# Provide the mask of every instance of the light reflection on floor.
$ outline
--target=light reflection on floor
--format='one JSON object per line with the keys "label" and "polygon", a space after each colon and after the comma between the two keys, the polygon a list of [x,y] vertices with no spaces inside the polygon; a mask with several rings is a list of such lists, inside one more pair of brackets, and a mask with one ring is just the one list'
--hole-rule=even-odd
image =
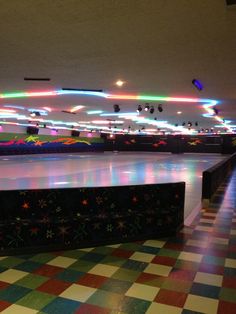
{"label": "light reflection on floor", "polygon": [[199,204],[201,197],[201,182],[202,171],[217,163],[226,157],[219,154],[185,154],[175,155],[167,153],[145,153],[141,152],[133,153],[110,153],[98,153],[84,154],[80,153],[68,154],[51,154],[11,156],[4,156],[0,157],[0,190],[29,189],[82,187],[119,185],[144,184],[174,182],[182,181],[186,182],[185,213],[185,218]]}

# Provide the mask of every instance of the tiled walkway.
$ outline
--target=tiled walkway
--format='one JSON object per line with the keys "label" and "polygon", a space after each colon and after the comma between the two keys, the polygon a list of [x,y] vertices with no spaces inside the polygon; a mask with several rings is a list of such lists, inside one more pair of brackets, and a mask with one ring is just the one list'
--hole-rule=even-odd
{"label": "tiled walkway", "polygon": [[39,313],[62,314],[78,313],[94,314],[127,313],[138,314],[147,313],[151,314],[206,313],[232,314],[236,313],[236,170],[229,183],[222,186],[219,190],[211,207],[206,210],[202,210],[201,217],[197,218],[191,227],[186,227],[174,238],[170,239],[150,240],[142,242],[121,244],[87,249],[10,257],[0,257],[0,312],[5,313],[28,314]]}

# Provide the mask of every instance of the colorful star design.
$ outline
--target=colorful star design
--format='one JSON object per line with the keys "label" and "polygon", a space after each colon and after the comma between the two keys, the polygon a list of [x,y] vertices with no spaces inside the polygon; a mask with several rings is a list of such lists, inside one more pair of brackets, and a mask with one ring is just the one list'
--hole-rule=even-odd
{"label": "colorful star design", "polygon": [[22,206],[22,208],[27,209],[29,209],[30,208],[29,203],[27,203],[25,202]]}

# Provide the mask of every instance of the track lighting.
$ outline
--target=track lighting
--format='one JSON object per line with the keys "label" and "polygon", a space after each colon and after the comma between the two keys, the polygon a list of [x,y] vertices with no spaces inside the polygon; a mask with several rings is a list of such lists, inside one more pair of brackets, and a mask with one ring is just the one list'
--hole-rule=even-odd
{"label": "track lighting", "polygon": [[215,106],[213,109],[213,110],[216,116],[217,114],[218,116],[219,111]]}
{"label": "track lighting", "polygon": [[153,114],[154,112],[154,107],[152,105],[150,108],[150,113]]}
{"label": "track lighting", "polygon": [[149,104],[145,104],[145,109],[143,110],[148,111],[150,108]]}
{"label": "track lighting", "polygon": [[142,109],[141,105],[138,105],[137,111],[138,113],[142,111]]}
{"label": "track lighting", "polygon": [[120,111],[120,108],[118,104],[114,104],[113,109],[114,107],[114,112],[117,113]]}
{"label": "track lighting", "polygon": [[161,104],[158,105],[158,110],[159,112],[163,112],[163,109]]}

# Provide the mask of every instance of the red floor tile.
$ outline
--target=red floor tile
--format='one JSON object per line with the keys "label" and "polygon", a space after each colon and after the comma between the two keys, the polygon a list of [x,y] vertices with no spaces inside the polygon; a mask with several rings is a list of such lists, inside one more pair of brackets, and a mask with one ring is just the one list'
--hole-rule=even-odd
{"label": "red floor tile", "polygon": [[[236,289],[236,277],[224,277],[223,280],[222,286],[224,287]],[[235,297],[236,299],[236,296]]]}
{"label": "red floor tile", "polygon": [[186,293],[178,292],[167,290],[161,289],[156,297],[154,301],[156,302],[165,304],[179,307],[183,307],[187,297],[187,295]]}
{"label": "red floor tile", "polygon": [[224,273],[224,267],[222,266],[220,266],[212,264],[202,263],[201,265],[200,263],[199,270],[200,272],[204,272],[214,274],[223,275]]}
{"label": "red floor tile", "polygon": [[7,288],[6,287],[10,285],[9,283],[4,282],[0,281],[0,290],[3,289]]}
{"label": "red floor tile", "polygon": [[185,244],[167,242],[163,247],[163,248],[167,249],[171,249],[180,251],[184,249]]}
{"label": "red floor tile", "polygon": [[107,277],[91,274],[86,274],[80,278],[77,283],[78,284],[79,284],[95,288],[99,288],[108,278]]}
{"label": "red floor tile", "polygon": [[152,263],[160,264],[170,266],[174,266],[176,262],[176,259],[170,257],[160,256],[156,256],[152,261]]}
{"label": "red floor tile", "polygon": [[236,303],[233,303],[220,300],[219,303],[218,308],[218,310],[217,314],[232,314],[236,313]]}
{"label": "red floor tile", "polygon": [[160,276],[153,274],[145,273],[141,273],[139,277],[135,280],[135,282],[140,283],[145,283],[150,282],[155,280],[159,280],[164,282],[165,280],[166,279],[162,276]]}
{"label": "red floor tile", "polygon": [[111,255],[123,258],[128,258],[135,252],[133,251],[126,250],[124,249],[120,249],[118,248],[114,250]]}
{"label": "red floor tile", "polygon": [[169,278],[174,279],[190,281],[194,281],[193,280],[196,274],[196,271],[185,270],[179,269],[174,268],[169,275]]}
{"label": "red floor tile", "polygon": [[110,313],[110,310],[108,309],[99,307],[94,305],[86,304],[82,304],[79,308],[75,313],[76,314],[106,314]]}
{"label": "red floor tile", "polygon": [[6,301],[0,300],[0,312],[1,312],[11,305],[12,304]]}
{"label": "red floor tile", "polygon": [[37,288],[37,290],[47,293],[51,294],[58,295],[68,288],[71,284],[72,283],[65,282],[55,279],[50,279]]}
{"label": "red floor tile", "polygon": [[59,267],[55,266],[47,265],[48,264],[44,265],[33,272],[33,273],[44,276],[48,277],[52,277],[61,272],[64,271],[64,268]]}

